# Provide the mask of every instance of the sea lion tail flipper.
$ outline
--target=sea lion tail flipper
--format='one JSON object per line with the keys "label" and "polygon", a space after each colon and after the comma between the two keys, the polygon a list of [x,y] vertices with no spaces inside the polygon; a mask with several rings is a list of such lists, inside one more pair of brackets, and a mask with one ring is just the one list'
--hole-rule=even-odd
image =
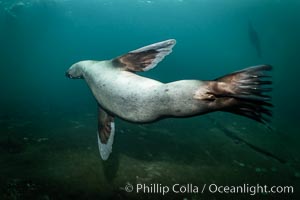
{"label": "sea lion tail flipper", "polygon": [[98,111],[98,130],[97,132],[98,144],[100,155],[103,160],[107,160],[109,156],[112,151],[112,147],[114,139],[115,129],[115,127],[114,118],[102,109],[99,106]]}
{"label": "sea lion tail flipper", "polygon": [[219,110],[220,110],[240,115],[250,118],[261,123],[265,124],[270,121],[268,117],[272,116],[270,108],[274,105],[270,102],[271,98],[267,93],[273,90],[270,86],[272,84],[271,77],[266,74],[266,71],[272,70],[272,66],[268,65],[260,65],[258,66],[250,67],[224,76],[219,78],[212,82],[213,83],[210,88],[219,105]]}
{"label": "sea lion tail flipper", "polygon": [[117,67],[120,67],[126,70],[134,72],[143,71],[147,71],[155,67],[159,62],[163,60],[165,56],[169,55],[172,51],[172,49],[176,43],[176,39],[170,39],[164,41],[152,44],[135,50],[129,52],[112,60],[113,65]]}

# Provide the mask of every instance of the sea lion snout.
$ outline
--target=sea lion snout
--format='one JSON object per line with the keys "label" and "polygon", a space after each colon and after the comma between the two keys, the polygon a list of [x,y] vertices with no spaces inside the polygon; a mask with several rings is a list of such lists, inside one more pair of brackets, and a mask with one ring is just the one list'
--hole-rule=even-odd
{"label": "sea lion snout", "polygon": [[72,79],[81,79],[83,78],[82,67],[82,66],[76,63],[76,64],[73,65],[66,71],[65,76]]}
{"label": "sea lion snout", "polygon": [[68,70],[65,74],[66,77],[72,79],[79,79],[83,77],[81,76],[73,76]]}
{"label": "sea lion snout", "polygon": [[73,77],[69,74],[68,70],[65,74],[65,75],[67,78],[71,78]]}

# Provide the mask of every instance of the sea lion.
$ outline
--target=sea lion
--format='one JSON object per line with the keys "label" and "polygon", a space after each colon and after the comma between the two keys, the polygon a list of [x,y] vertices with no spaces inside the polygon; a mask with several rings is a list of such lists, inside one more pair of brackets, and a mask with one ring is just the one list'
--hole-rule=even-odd
{"label": "sea lion", "polygon": [[146,46],[110,60],[98,61],[81,61],[72,65],[65,74],[70,78],[81,78],[85,79],[93,94],[97,101],[98,107],[98,141],[100,154],[103,160],[107,160],[111,152],[115,130],[114,118],[118,117],[127,121],[135,123],[144,123],[153,122],[162,118],[171,117],[189,117],[203,114],[215,111],[222,111],[229,112],[247,117],[262,123],[268,122],[267,116],[272,116],[269,107],[271,107],[270,96],[264,94],[272,89],[268,87],[271,83],[265,73],[273,68],[269,65],[261,65],[247,68],[221,77],[211,81],[189,80],[182,80],[164,84],[155,80],[137,75],[135,72],[147,71],[155,67],[164,57],[172,52],[172,49],[177,42],[172,39]]}

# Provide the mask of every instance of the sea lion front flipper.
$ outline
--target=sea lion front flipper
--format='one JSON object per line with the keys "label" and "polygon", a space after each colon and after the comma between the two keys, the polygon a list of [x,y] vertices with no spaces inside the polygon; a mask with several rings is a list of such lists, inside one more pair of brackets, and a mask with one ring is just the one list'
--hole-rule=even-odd
{"label": "sea lion front flipper", "polygon": [[124,68],[126,70],[135,72],[142,71],[147,71],[155,67],[159,62],[163,60],[165,56],[166,56],[172,52],[172,49],[176,43],[176,39],[170,39],[168,40],[152,44],[135,50],[129,52],[112,60],[113,65]]}
{"label": "sea lion front flipper", "polygon": [[99,150],[101,157],[103,160],[107,160],[109,156],[112,151],[112,145],[114,140],[115,128],[114,117],[109,114],[104,110],[99,107],[101,106],[98,106],[98,132],[97,130],[98,144]]}

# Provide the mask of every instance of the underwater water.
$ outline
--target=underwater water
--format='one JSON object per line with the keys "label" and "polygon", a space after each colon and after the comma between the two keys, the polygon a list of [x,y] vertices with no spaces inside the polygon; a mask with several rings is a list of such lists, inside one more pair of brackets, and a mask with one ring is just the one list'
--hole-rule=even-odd
{"label": "underwater water", "polygon": [[[0,0],[0,62],[0,199],[36,199],[40,200],[73,199],[248,199],[254,197],[261,199],[297,199],[300,195],[300,136],[299,81],[300,65],[300,1],[262,0],[127,0]],[[154,69],[139,74],[165,83],[183,79],[210,80],[246,67],[265,63],[273,65],[272,78],[273,82],[272,101],[274,105],[270,128],[246,118],[227,113],[217,112],[191,118],[179,119],[166,119],[152,124],[134,124],[117,119],[115,141],[110,159],[102,162],[98,150],[96,133],[97,127],[97,106],[94,98],[84,80],[70,80],[65,77],[65,72],[73,63],[83,60],[101,60],[110,59],[140,47],[171,38],[177,39],[177,43],[172,52]],[[164,195],[160,192],[125,192],[128,184],[134,185],[141,184],[158,184],[171,187],[175,184],[200,186],[214,184],[226,186],[241,185],[293,186],[293,194],[242,194],[210,192],[169,192]]]}

